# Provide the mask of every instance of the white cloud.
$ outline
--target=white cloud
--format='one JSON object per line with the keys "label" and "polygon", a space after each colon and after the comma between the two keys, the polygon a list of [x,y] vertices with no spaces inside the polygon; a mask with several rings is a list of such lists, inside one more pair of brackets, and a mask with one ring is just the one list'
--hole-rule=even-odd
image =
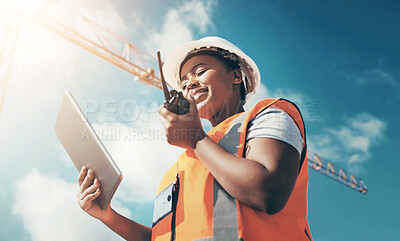
{"label": "white cloud", "polygon": [[97,24],[107,29],[116,34],[121,35],[127,32],[127,27],[125,22],[121,15],[119,14],[113,1],[107,0],[85,0],[85,3],[83,5],[81,0],[63,0],[62,2],[66,5],[77,11],[80,14],[93,21]]}
{"label": "white cloud", "polygon": [[353,73],[344,73],[344,77],[350,81],[354,82],[360,86],[381,84],[388,85],[392,87],[399,87],[399,83],[397,79],[395,77],[390,71],[384,68],[384,63],[383,59],[379,59],[378,61],[378,65],[374,68],[369,69],[365,69],[359,72]]}
{"label": "white cloud", "polygon": [[194,33],[204,34],[212,26],[211,16],[215,2],[208,0],[192,0],[183,3],[181,7],[170,9],[167,13],[160,31],[149,31],[149,40],[145,46],[149,51],[154,52],[159,49],[163,54],[163,56],[168,56],[176,47],[185,42],[193,40]]}
{"label": "white cloud", "polygon": [[325,128],[322,134],[309,137],[309,148],[315,151],[322,157],[324,157],[334,162],[340,162],[346,164],[351,171],[357,172],[361,170],[361,163],[367,161],[371,156],[371,148],[379,143],[383,139],[386,128],[386,124],[385,121],[368,113],[360,113],[353,117],[347,119],[345,125],[340,125],[335,127]]}
{"label": "white cloud", "polygon": [[[105,225],[86,214],[79,207],[76,201],[76,197],[78,190],[78,185],[75,183],[68,183],[61,179],[54,176],[41,174],[37,169],[32,169],[30,172],[23,176],[16,182],[13,208],[13,213],[22,217],[24,227],[30,234],[33,241],[52,241],[57,240],[62,241],[111,240],[124,240],[108,229]],[[130,211],[121,206],[118,202],[114,201],[113,205],[117,210],[126,216],[130,216]]]}
{"label": "white cloud", "polygon": [[358,161],[360,157],[360,155],[359,154],[356,154],[352,155],[348,161],[349,164],[350,162],[350,164]]}
{"label": "white cloud", "polygon": [[85,38],[97,44],[105,46],[107,49],[117,53],[118,55],[122,54],[125,44],[121,39],[125,38],[128,31],[128,27],[125,21],[118,11],[116,6],[112,1],[106,0],[86,0],[83,5],[81,0],[63,0],[55,6],[53,11],[57,14],[50,14],[51,18],[58,22],[76,31]]}
{"label": "white cloud", "polygon": [[74,60],[79,49],[75,47],[39,26],[31,23],[24,23],[20,28],[17,45],[8,86],[6,91],[5,98],[0,120],[0,143],[8,143],[2,152],[25,152],[14,150],[20,145],[16,144],[25,142],[26,147],[33,145],[29,141],[30,134],[36,130],[41,125],[47,123],[47,129],[52,120],[50,114],[51,110],[55,109],[61,99],[63,90],[71,81],[73,74]]}
{"label": "white cloud", "polygon": [[58,159],[62,161],[68,167],[73,167],[74,165],[67,153],[60,142],[56,142],[58,143],[55,143],[54,148],[59,155]]}
{"label": "white cloud", "polygon": [[[342,143],[349,151],[360,151],[366,154],[369,153],[370,146],[375,143],[383,136],[383,132],[386,128],[385,123],[381,120],[367,113],[361,113],[356,116],[347,120],[347,126],[342,126],[338,129],[328,129],[330,133],[337,137]],[[358,161],[364,161],[361,157]]]}
{"label": "white cloud", "polygon": [[354,118],[349,119],[348,124],[353,128],[364,135],[372,139],[373,141],[381,137],[382,137],[382,132],[386,127],[385,123],[381,120],[367,113],[363,113],[359,114]]}
{"label": "white cloud", "polygon": [[317,153],[320,157],[327,158],[329,158],[329,160],[339,161],[344,156],[342,155],[343,151],[342,148],[341,143],[337,142],[333,139],[331,135],[328,134],[327,135],[325,131],[324,134],[317,135],[307,136],[307,141],[308,149],[313,151]]}

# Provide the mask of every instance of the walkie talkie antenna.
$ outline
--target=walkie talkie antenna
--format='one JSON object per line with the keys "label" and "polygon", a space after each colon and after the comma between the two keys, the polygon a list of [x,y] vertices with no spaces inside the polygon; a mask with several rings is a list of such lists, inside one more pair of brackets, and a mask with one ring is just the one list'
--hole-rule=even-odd
{"label": "walkie talkie antenna", "polygon": [[160,77],[162,85],[165,98],[166,101],[169,101],[171,98],[168,88],[166,84],[166,82],[164,78],[162,67],[162,63],[161,58],[160,51],[157,52],[158,61],[160,72]]}

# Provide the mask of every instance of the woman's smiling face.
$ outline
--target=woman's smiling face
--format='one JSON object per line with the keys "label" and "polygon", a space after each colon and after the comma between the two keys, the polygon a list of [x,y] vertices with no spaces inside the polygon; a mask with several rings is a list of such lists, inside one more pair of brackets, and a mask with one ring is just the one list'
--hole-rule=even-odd
{"label": "woman's smiling face", "polygon": [[200,117],[208,120],[221,111],[224,106],[232,102],[232,98],[236,98],[234,86],[233,88],[234,75],[233,71],[229,71],[223,63],[215,57],[208,55],[198,55],[191,58],[182,66],[181,73],[181,78],[180,85],[183,91],[184,98],[189,98],[189,93],[193,96],[196,102]]}

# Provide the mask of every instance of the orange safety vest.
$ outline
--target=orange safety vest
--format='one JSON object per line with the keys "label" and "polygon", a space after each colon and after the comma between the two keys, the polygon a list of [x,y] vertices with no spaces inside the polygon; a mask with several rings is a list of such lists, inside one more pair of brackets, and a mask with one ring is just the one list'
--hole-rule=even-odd
{"label": "orange safety vest", "polygon": [[226,119],[206,134],[229,152],[241,157],[244,155],[246,132],[248,123],[259,113],[266,108],[271,107],[279,108],[291,116],[299,128],[305,144],[301,157],[301,166],[294,189],[285,207],[278,213],[271,215],[251,208],[238,201],[228,194],[218,183],[202,163],[197,158],[192,150],[188,150],[181,155],[177,162],[164,175],[157,192],[158,194],[172,183],[177,180],[177,173],[179,173],[177,203],[173,211],[154,224],[152,230],[152,241],[168,241],[172,240],[183,241],[195,240],[200,241],[258,241],[262,240],[281,241],[312,241],[307,219],[307,201],[308,167],[306,156],[306,141],[304,124],[298,108],[292,103],[283,99],[266,99],[257,103],[248,114],[239,113]]}

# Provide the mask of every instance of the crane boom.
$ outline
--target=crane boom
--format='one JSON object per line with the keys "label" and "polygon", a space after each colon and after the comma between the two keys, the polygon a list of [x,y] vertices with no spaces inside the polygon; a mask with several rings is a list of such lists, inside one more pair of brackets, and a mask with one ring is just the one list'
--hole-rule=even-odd
{"label": "crane boom", "polygon": [[[60,4],[59,5],[45,9],[33,18],[34,21],[51,31],[105,60],[135,76],[135,80],[139,80],[147,84],[162,89],[160,80],[153,67],[158,60],[153,56],[147,53],[131,43],[125,40],[103,27],[90,20],[67,6]],[[62,6],[62,11],[59,11],[60,6]]]}
{"label": "crane boom", "polygon": [[353,174],[339,167],[331,162],[324,159],[319,156],[315,153],[309,150],[307,150],[308,161],[309,167],[318,172],[352,189],[361,193],[366,194],[367,192],[367,188],[364,182],[361,178],[357,177]]}

